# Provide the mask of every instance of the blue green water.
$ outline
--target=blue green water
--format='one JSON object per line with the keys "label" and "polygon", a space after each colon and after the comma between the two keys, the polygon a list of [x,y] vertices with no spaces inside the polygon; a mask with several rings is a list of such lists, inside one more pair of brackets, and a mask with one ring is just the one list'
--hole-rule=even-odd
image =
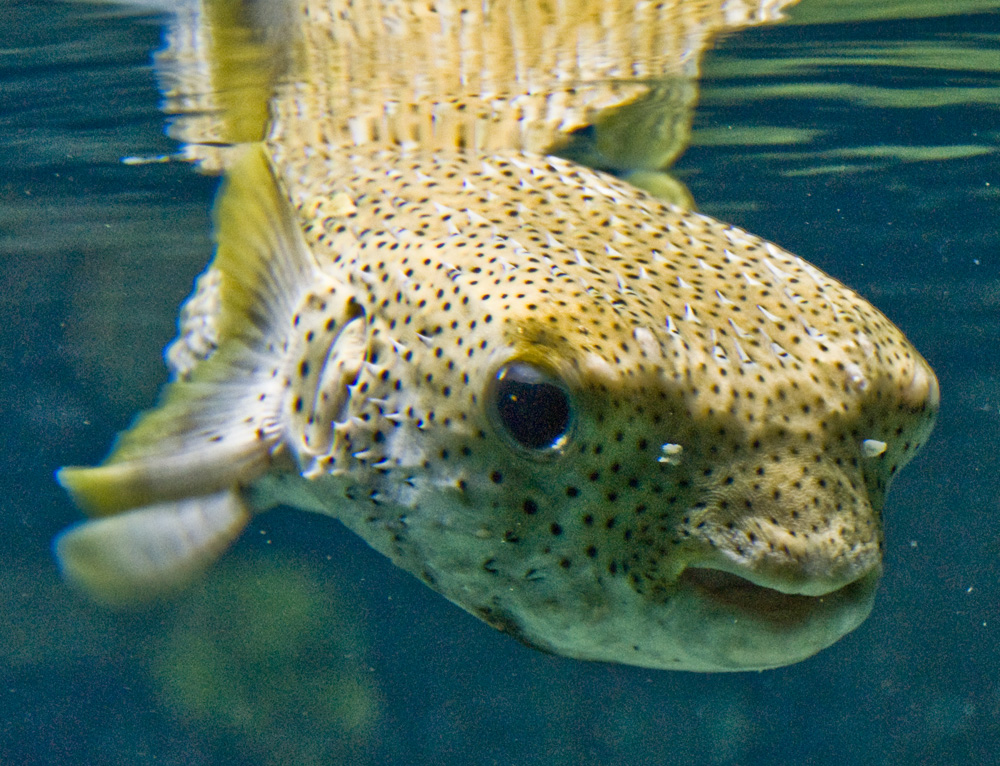
{"label": "blue green water", "polygon": [[722,37],[707,58],[691,147],[676,167],[703,211],[773,240],[849,283],[891,317],[925,355],[940,376],[943,404],[934,438],[894,484],[885,513],[886,571],[873,615],[855,632],[807,662],[771,672],[729,675],[679,674],[583,663],[528,650],[455,608],[324,516],[277,511],[258,518],[218,570],[179,601],[127,614],[100,610],[62,587],[49,552],[51,537],[79,515],[51,479],[59,464],[95,462],[165,379],[159,350],[173,336],[176,308],[211,254],[207,216],[216,182],[179,163],[123,166],[120,158],[170,153],[149,56],[162,43],[155,18],[113,15],[106,7],[6,1],[0,26],[0,392],[4,501],[0,526],[0,764],[630,764],[987,764],[1000,762],[1000,366],[1000,13],[988,3],[911,5],[928,15],[864,20],[868,3],[801,2],[788,23]]}

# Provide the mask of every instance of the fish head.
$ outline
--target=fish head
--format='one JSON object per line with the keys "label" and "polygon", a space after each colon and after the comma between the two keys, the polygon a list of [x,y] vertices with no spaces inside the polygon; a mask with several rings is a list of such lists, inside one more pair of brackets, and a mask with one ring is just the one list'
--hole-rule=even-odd
{"label": "fish head", "polygon": [[[717,670],[768,667],[799,660],[834,642],[868,617],[881,571],[882,535],[881,513],[889,483],[926,437],[937,405],[937,386],[929,367],[889,323],[851,294],[860,329],[810,339],[790,299],[766,302],[767,337],[741,339],[747,359],[740,359],[730,314],[711,317],[698,301],[699,325],[683,317],[685,303],[602,297],[588,307],[595,321],[570,323],[529,310],[506,321],[506,344],[480,383],[486,424],[493,438],[487,453],[507,467],[483,466],[493,491],[485,507],[503,509],[519,546],[533,539],[534,551],[515,573],[522,584],[551,577],[565,592],[529,601],[536,618],[569,601],[593,630],[543,630],[544,636],[573,636],[579,647],[556,646],[559,652],[648,664]],[[848,291],[827,283],[821,288],[844,300]],[[790,273],[796,262],[776,253]],[[567,314],[584,317],[582,302]]]}
{"label": "fish head", "polygon": [[[898,329],[858,295],[803,260],[734,227],[656,201],[608,178],[547,157],[530,168],[535,185],[560,182],[551,207],[527,197],[518,174],[459,167],[454,172],[494,207],[485,212],[441,205],[421,218],[420,237],[396,230],[412,187],[382,190],[384,204],[354,195],[387,219],[354,221],[367,251],[387,256],[355,260],[352,283],[364,312],[366,361],[358,370],[332,458],[318,464],[354,486],[335,490],[319,504],[331,508],[348,495],[370,505],[335,514],[368,542],[462,607],[533,646],[568,656],[672,669],[738,670],[774,667],[807,658],[858,626],[870,612],[881,567],[881,513],[889,483],[929,435],[939,403],[935,375]],[[314,247],[344,262],[354,241],[320,236],[351,227],[351,221],[306,231]],[[615,197],[616,205],[592,203],[603,194]]]}

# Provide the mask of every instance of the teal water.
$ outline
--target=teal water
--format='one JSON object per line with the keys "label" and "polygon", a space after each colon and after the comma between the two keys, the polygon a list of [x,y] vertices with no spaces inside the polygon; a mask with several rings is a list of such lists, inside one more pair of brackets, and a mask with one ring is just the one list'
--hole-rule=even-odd
{"label": "teal water", "polygon": [[95,462],[136,411],[150,404],[165,376],[159,352],[173,334],[177,307],[211,254],[207,216],[216,182],[179,163],[124,165],[121,157],[170,154],[149,55],[162,44],[155,17],[113,14],[108,7],[7,1],[0,29],[0,391],[5,499],[0,526],[0,764],[687,764],[991,764],[1000,748],[1000,480],[996,450],[1000,420],[1000,119],[1000,4],[911,4],[905,13],[865,20],[868,4],[803,1],[790,22],[722,37],[706,59],[692,145],[675,168],[702,210],[775,241],[847,282],[889,315],[927,357],[941,379],[943,409],[932,441],[894,484],[885,513],[886,571],[873,615],[858,630],[809,661],[772,672],[730,675],[676,674],[575,662],[524,648],[452,606],[325,517],[278,511],[258,518],[219,570],[179,601],[126,614],[100,610],[62,587],[48,550],[52,536],[79,516],[51,478],[59,464]]}

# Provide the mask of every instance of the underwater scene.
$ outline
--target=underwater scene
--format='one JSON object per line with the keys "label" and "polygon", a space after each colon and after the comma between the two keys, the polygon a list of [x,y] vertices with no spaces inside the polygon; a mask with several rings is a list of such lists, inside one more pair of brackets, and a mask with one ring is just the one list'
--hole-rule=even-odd
{"label": "underwater scene", "polygon": [[1000,480],[995,449],[1000,425],[1000,1],[810,0],[629,2],[625,0],[381,0],[62,2],[6,1],[0,29],[0,239],[5,507],[0,564],[0,764],[939,764],[1000,762]]}

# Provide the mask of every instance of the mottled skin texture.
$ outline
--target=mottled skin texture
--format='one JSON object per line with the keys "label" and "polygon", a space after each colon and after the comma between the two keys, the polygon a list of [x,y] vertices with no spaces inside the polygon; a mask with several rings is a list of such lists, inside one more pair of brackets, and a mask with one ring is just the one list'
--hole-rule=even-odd
{"label": "mottled skin texture", "polygon": [[[422,154],[381,153],[343,158],[318,155],[305,166],[283,165],[285,174],[297,180],[292,199],[308,244],[334,286],[303,298],[293,339],[344,313],[345,299],[355,305],[351,354],[326,355],[332,340],[316,339],[313,353],[291,342],[288,445],[307,481],[290,483],[286,465],[251,492],[261,506],[280,498],[335,515],[379,550],[463,607],[534,646],[581,658],[690,669],[765,668],[807,657],[854,627],[867,615],[880,566],[882,504],[889,481],[928,435],[937,407],[937,383],[923,359],[885,317],[851,291],[805,262],[737,228],[668,206],[611,178],[559,160],[520,154],[443,158]],[[573,419],[564,443],[551,450],[530,451],[514,443],[499,422],[488,392],[499,370],[514,359],[524,361],[563,383],[572,403]],[[314,417],[318,386],[337,402]],[[865,440],[886,445],[879,455],[863,457]]]}

